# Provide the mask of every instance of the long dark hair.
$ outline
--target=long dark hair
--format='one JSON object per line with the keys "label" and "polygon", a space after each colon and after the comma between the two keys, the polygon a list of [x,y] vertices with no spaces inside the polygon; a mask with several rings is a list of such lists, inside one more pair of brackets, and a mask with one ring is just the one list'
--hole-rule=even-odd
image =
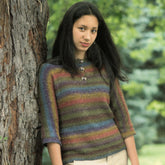
{"label": "long dark hair", "polygon": [[70,72],[72,76],[78,74],[78,69],[76,65],[74,51],[74,46],[72,33],[73,25],[74,24],[76,20],[85,15],[93,15],[97,18],[99,23],[98,32],[95,42],[87,51],[87,58],[97,67],[100,72],[104,66],[110,79],[110,85],[112,86],[116,77],[120,80],[125,81],[125,77],[121,72],[121,63],[118,51],[113,41],[109,30],[101,14],[95,5],[92,4],[88,2],[78,2],[69,8],[65,14],[63,19],[59,27],[56,39],[53,48],[51,61],[54,61],[51,63],[59,63],[64,66],[62,67],[65,69],[69,72]]}

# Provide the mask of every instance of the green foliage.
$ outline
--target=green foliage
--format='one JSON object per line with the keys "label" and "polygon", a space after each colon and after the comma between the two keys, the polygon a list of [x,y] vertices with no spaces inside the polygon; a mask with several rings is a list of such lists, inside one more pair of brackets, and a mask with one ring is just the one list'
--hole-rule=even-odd
{"label": "green foliage", "polygon": [[159,72],[155,69],[150,70],[148,69],[143,70],[139,69],[134,69],[134,70],[130,75],[129,73],[129,78],[130,82],[126,85],[122,85],[124,93],[125,94],[127,103],[131,117],[133,123],[136,130],[136,136],[135,136],[137,148],[139,149],[145,144],[150,143],[156,139],[156,127],[155,120],[157,113],[153,111],[148,111],[146,110],[148,105],[152,99],[153,97],[158,91],[157,83],[158,79]]}
{"label": "green foliage", "polygon": [[[159,71],[160,71],[160,75],[159,84],[165,84],[165,67],[161,67]],[[164,60],[165,60],[165,59],[164,58]]]}
{"label": "green foliage", "polygon": [[51,161],[49,155],[47,148],[45,147],[43,151],[42,165],[51,165]]}
{"label": "green foliage", "polygon": [[127,91],[126,96],[127,97],[133,97],[137,95],[140,95],[143,91],[143,84],[138,83],[134,81],[133,81],[128,84],[124,84],[122,87],[124,91]]}
{"label": "green foliage", "polygon": [[[151,145],[147,145],[143,146],[139,153],[139,161],[140,165],[165,165],[164,153],[165,149],[165,144],[149,144]],[[128,164],[129,165],[131,165],[130,161]]]}
{"label": "green foliage", "polygon": [[147,107],[148,110],[154,110],[161,114],[164,118],[165,116],[165,103],[164,102],[160,102],[160,101],[155,100],[151,102]]}

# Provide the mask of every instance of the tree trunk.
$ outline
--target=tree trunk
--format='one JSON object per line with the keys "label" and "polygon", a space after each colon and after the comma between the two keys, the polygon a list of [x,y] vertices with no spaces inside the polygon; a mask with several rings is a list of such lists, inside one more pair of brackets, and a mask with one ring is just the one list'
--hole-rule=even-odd
{"label": "tree trunk", "polygon": [[48,8],[46,0],[0,0],[0,165],[37,165],[41,164],[42,149],[41,148],[40,132],[39,109],[37,101],[37,74],[39,66],[46,56],[46,40],[45,35],[48,16]]}

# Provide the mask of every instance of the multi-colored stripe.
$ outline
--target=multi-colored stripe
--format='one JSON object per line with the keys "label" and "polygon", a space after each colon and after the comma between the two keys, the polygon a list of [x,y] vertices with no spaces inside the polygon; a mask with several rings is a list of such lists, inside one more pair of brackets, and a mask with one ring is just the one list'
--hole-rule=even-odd
{"label": "multi-colored stripe", "polygon": [[[125,146],[123,139],[127,137],[135,134],[128,112],[127,106],[125,102],[124,97],[117,80],[115,82],[114,89],[110,92],[108,81],[105,70],[102,70],[101,76],[98,71],[88,60],[83,63],[77,63],[78,67],[85,67],[85,72],[73,77],[59,65],[45,64],[41,66],[39,78],[39,86],[42,121],[42,135],[43,143],[46,144],[52,142],[61,144],[63,163],[65,164],[77,160],[92,160],[102,158],[123,150]],[[81,76],[86,76],[88,80],[82,80]]]}

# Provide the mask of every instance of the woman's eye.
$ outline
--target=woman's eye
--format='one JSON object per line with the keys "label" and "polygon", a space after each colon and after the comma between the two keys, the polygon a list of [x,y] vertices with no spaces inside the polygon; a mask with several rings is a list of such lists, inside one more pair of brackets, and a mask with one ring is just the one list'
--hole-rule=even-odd
{"label": "woman's eye", "polygon": [[92,33],[97,33],[97,31],[98,30],[94,29],[93,28]]}
{"label": "woman's eye", "polygon": [[78,28],[82,31],[85,31],[84,27],[80,27]]}

